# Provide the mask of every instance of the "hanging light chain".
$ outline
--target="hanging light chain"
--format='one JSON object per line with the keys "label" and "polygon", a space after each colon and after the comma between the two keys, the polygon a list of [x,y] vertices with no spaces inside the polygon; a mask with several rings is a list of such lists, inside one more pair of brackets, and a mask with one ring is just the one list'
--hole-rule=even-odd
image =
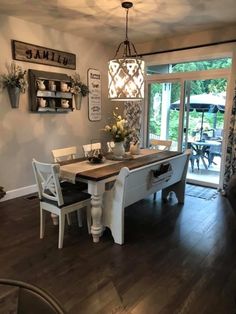
{"label": "hanging light chain", "polygon": [[122,7],[126,9],[126,21],[125,36],[125,40],[119,44],[115,54],[114,58],[116,58],[122,45],[124,45],[123,53],[122,58],[131,57],[132,55],[132,49],[133,49],[135,57],[137,57],[137,52],[135,47],[133,43],[129,41],[128,34],[128,18],[129,8],[131,8],[133,6],[131,2],[123,2],[122,5]]}
{"label": "hanging light chain", "polygon": [[129,41],[128,38],[128,15],[129,9],[126,9],[126,28],[125,37],[125,41]]}
{"label": "hanging light chain", "polygon": [[135,47],[133,43],[129,41],[128,34],[128,11],[133,5],[133,3],[129,1],[122,1],[122,7],[126,9],[126,18],[125,35],[125,39],[119,44],[117,49],[115,55],[114,59],[109,61],[108,65],[108,82],[109,98],[112,100],[121,101],[130,100],[128,101],[140,100],[144,98],[144,61],[137,57],[137,52]]}

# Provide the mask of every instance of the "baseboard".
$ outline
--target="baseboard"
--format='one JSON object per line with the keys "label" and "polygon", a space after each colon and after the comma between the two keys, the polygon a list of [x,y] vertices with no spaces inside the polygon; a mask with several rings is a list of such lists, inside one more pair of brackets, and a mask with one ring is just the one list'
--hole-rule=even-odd
{"label": "baseboard", "polygon": [[28,186],[13,190],[7,191],[6,190],[6,194],[1,200],[0,198],[0,202],[1,202],[12,199],[26,195],[33,193],[35,193],[37,190],[36,184],[34,185]]}
{"label": "baseboard", "polygon": [[188,179],[187,178],[186,183],[194,184],[192,185],[198,185],[211,188],[215,188],[217,189],[219,188],[219,184],[214,183],[210,182],[205,182],[192,179]]}

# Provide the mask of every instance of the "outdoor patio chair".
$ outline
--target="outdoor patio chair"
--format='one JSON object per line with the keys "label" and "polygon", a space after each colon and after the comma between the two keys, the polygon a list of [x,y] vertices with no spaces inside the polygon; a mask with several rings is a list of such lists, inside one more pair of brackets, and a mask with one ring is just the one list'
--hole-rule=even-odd
{"label": "outdoor patio chair", "polygon": [[219,129],[214,129],[214,135],[213,135],[215,139],[222,139],[223,135],[223,129],[221,129],[217,128]]}
{"label": "outdoor patio chair", "polygon": [[209,140],[212,138],[208,135],[209,134],[204,132],[202,135],[202,136],[201,140],[206,141],[204,140]]}
{"label": "outdoor patio chair", "polygon": [[[36,182],[40,201],[40,239],[44,238],[45,220],[45,210],[59,217],[59,226],[58,247],[60,250],[63,246],[64,233],[65,219],[65,215],[69,214],[75,211],[77,212],[85,206],[87,210],[87,222],[89,234],[91,227],[90,200],[90,194],[79,191],[72,190],[60,187],[59,176],[60,168],[59,164],[48,164],[39,162],[33,159],[32,164]],[[82,224],[80,215],[78,215],[79,226],[83,225]]]}
{"label": "outdoor patio chair", "polygon": [[187,149],[190,149],[191,151],[190,158],[189,158],[191,165],[192,172],[194,172],[194,164],[196,160],[197,168],[199,171],[199,155],[195,152],[193,151],[192,147],[191,142],[188,142],[187,145]]}
{"label": "outdoor patio chair", "polygon": [[211,145],[209,149],[208,165],[208,168],[212,163],[217,164],[214,161],[214,157],[221,157],[222,155],[222,142],[219,146],[215,146]]}

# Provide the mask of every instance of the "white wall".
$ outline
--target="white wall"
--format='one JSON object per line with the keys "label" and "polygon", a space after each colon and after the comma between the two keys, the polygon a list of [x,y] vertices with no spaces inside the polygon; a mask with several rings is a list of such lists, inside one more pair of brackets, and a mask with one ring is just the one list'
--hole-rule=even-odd
{"label": "white wall", "polygon": [[[1,49],[0,68],[0,73],[6,73],[5,64],[12,62],[11,41],[12,39],[76,54],[77,62],[76,71],[80,73],[82,81],[87,82],[87,70],[90,68],[96,68],[102,73],[102,120],[99,122],[90,122],[88,119],[88,102],[87,97],[83,98],[81,110],[76,110],[67,114],[48,114],[30,113],[29,106],[28,92],[25,94],[21,94],[19,109],[12,109],[9,100],[8,95],[6,90],[0,93],[0,185],[7,191],[29,186],[35,183],[32,171],[31,162],[33,157],[41,161],[47,162],[51,161],[51,149],[76,145],[81,155],[82,153],[81,144],[90,143],[91,139],[100,139],[102,129],[106,122],[106,118],[111,114],[113,107],[107,98],[107,62],[110,56],[113,52],[101,44],[81,38],[75,37],[67,33],[62,33],[52,29],[31,23],[12,17],[4,16],[0,15],[0,45]],[[26,71],[28,68],[60,73],[73,74],[71,70],[25,62],[16,61],[16,63],[22,66]]]}
{"label": "white wall", "polygon": [[[210,29],[199,32],[192,32],[188,34],[171,37],[164,37],[160,39],[142,44],[136,44],[136,48],[139,54],[155,52],[159,52],[169,50],[174,50],[179,48],[183,48],[200,45],[205,45],[213,43],[228,41],[232,40],[236,40],[236,23],[228,26],[214,29]],[[217,45],[211,47],[213,47],[217,49]],[[162,54],[158,54],[157,56],[162,56]]]}
{"label": "white wall", "polygon": [[[80,73],[82,80],[87,82],[87,68],[96,68],[102,73],[102,120],[98,122],[89,122],[88,117],[88,109],[87,98],[83,98],[81,110],[66,114],[46,114],[30,113],[29,106],[28,93],[21,95],[19,109],[11,109],[6,89],[0,94],[0,185],[4,187],[6,191],[21,189],[19,193],[28,193],[26,187],[34,184],[31,162],[33,157],[42,161],[51,161],[51,149],[56,148],[76,145],[80,154],[82,154],[81,145],[87,143],[92,139],[99,139],[102,134],[101,130],[104,126],[114,107],[118,105],[121,113],[123,106],[119,102],[113,103],[107,100],[107,60],[114,55],[114,49],[96,42],[77,37],[12,17],[0,15],[0,45],[1,49],[0,68],[0,73],[6,72],[5,63],[12,61],[11,43],[12,39],[76,54],[77,58],[77,67],[76,71]],[[223,40],[236,39],[236,27],[229,27],[224,29],[210,30],[177,37],[163,39],[141,45],[136,45],[137,51],[143,53],[157,51],[213,42]],[[185,60],[192,59],[193,55],[201,55],[202,48],[189,51],[157,55],[145,57],[147,64],[163,64],[168,60]],[[52,72],[63,73],[70,75],[75,72],[67,69],[16,61],[25,69],[35,69]],[[226,45],[226,49],[222,50],[216,46],[209,49],[210,55],[214,49],[216,54],[225,54],[226,50],[232,52],[233,49],[228,49],[230,45]],[[203,48],[205,56],[208,49]],[[231,83],[231,91],[233,88],[233,83]]]}

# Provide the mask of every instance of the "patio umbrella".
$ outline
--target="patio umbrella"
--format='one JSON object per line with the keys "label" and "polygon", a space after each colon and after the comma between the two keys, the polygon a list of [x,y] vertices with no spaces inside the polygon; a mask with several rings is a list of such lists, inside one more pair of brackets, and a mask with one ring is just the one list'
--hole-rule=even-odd
{"label": "patio umbrella", "polygon": [[[209,94],[201,94],[197,95],[191,95],[190,97],[189,106],[189,110],[191,111],[195,110],[202,113],[201,122],[200,134],[200,138],[202,138],[204,115],[205,112],[215,113],[219,112],[224,113],[225,109],[225,100],[223,97],[215,95]],[[170,108],[173,109],[179,110],[180,108],[180,100],[177,101],[171,104]],[[185,110],[188,109],[186,105]],[[186,101],[187,103],[187,98]]]}

